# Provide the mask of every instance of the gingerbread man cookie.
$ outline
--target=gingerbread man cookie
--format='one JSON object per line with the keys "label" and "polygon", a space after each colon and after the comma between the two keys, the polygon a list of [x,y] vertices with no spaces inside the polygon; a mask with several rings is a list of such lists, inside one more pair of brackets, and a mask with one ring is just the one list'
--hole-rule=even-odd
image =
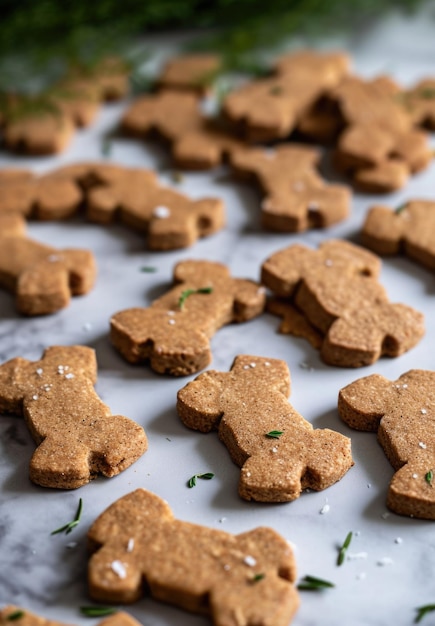
{"label": "gingerbread man cookie", "polygon": [[212,79],[217,73],[222,65],[222,61],[218,55],[211,53],[197,53],[195,54],[188,54],[170,59],[164,66],[163,70],[158,79],[158,86],[165,89],[193,91],[201,95],[205,94]]}
{"label": "gingerbread man cookie", "polygon": [[343,388],[339,394],[338,408],[341,418],[350,426],[358,430],[377,432],[378,439],[388,459],[396,472],[391,480],[387,497],[387,506],[396,513],[426,519],[435,519],[435,492],[433,483],[435,475],[435,430],[434,425],[435,403],[435,372],[424,370],[410,370],[394,382],[376,374],[360,379]]}
{"label": "gingerbread man cookie", "polygon": [[16,294],[16,306],[19,312],[26,315],[42,315],[56,312],[69,304],[71,295],[81,295],[87,293],[93,287],[96,271],[94,258],[90,250],[68,249],[60,250],[40,243],[25,236],[25,219],[18,214],[0,214],[0,285],[10,291]]}
{"label": "gingerbread man cookie", "polygon": [[341,479],[353,464],[349,439],[338,433],[328,429],[316,429],[292,408],[287,399],[290,393],[290,374],[285,361],[244,355],[236,357],[229,373],[209,371],[202,374],[178,392],[177,409],[183,423],[190,428],[204,432],[217,430],[220,438],[227,447],[233,460],[241,469],[239,493],[243,499],[267,502],[287,502],[298,498],[303,489],[323,490]]}
{"label": "gingerbread man cookie", "polygon": [[343,185],[327,184],[318,173],[317,167],[320,157],[320,150],[296,144],[281,144],[273,152],[255,148],[237,151],[231,158],[231,164],[237,175],[245,177],[250,176],[256,179],[265,195],[262,205],[262,223],[265,228],[282,232],[298,232],[314,227],[327,227],[348,217],[350,201],[350,190]]}
{"label": "gingerbread man cookie", "polygon": [[395,255],[402,252],[412,259],[431,270],[435,270],[435,202],[424,200],[410,200],[395,211],[383,206],[375,206],[370,209],[366,216],[361,235],[362,243],[380,255]]}
{"label": "gingerbread man cookie", "polygon": [[331,240],[322,244],[317,251],[296,244],[274,254],[262,264],[262,282],[278,296],[284,299],[288,307],[296,307],[312,325],[322,334],[321,357],[327,364],[345,367],[359,367],[371,364],[383,355],[397,357],[417,344],[424,334],[424,316],[409,306],[389,302],[386,292],[377,279],[380,269],[380,259],[373,254],[347,241]]}
{"label": "gingerbread man cookie", "polygon": [[209,261],[189,260],[178,263],[174,270],[174,287],[167,293],[153,302],[149,308],[131,308],[116,313],[111,320],[111,339],[113,344],[126,360],[132,363],[140,363],[149,360],[153,371],[179,376],[192,374],[207,366],[211,359],[210,338],[221,327],[232,322],[244,322],[257,316],[263,311],[265,303],[265,293],[262,287],[253,281],[242,279],[232,278],[227,267],[219,263]]}
{"label": "gingerbread man cookie", "polygon": [[44,155],[62,152],[70,143],[73,137],[75,128],[73,121],[69,116],[64,114],[60,110],[55,112],[49,112],[34,114],[27,114],[16,118],[6,119],[3,131],[3,140],[7,148],[13,152],[22,153],[33,155]]}
{"label": "gingerbread man cookie", "polygon": [[94,553],[90,559],[88,574],[89,593],[96,601],[131,603],[141,598],[146,587],[155,599],[174,604],[188,611],[209,615],[214,626],[227,626],[231,624],[266,626],[288,626],[298,607],[298,595],[293,584],[296,575],[294,558],[288,542],[270,528],[259,528],[237,535],[174,519],[168,504],[157,496],[141,488],[118,500],[99,516],[90,529],[88,535],[90,548]]}
{"label": "gingerbread man cookie", "polygon": [[97,364],[94,350],[81,346],[54,346],[47,349],[40,360],[35,362],[20,358],[13,359],[0,366],[0,412],[22,415],[25,419],[37,447],[30,462],[30,478],[34,483],[46,487],[65,489],[73,489],[83,486],[99,474],[109,477],[115,476],[135,462],[147,450],[147,439],[143,428],[131,420],[121,415],[112,415],[108,406],[103,403],[94,390],[97,373]]}

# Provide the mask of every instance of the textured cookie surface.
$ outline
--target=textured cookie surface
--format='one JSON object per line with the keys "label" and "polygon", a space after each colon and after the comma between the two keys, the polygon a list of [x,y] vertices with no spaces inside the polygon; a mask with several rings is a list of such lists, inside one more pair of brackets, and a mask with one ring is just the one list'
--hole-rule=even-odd
{"label": "textured cookie surface", "polygon": [[360,379],[343,388],[339,394],[338,408],[341,418],[351,427],[360,430],[377,432],[378,439],[386,455],[396,472],[391,480],[387,497],[387,504],[390,509],[399,514],[428,519],[435,519],[435,491],[433,482],[435,478],[435,372],[424,370],[410,370],[395,381],[391,381],[377,374]]}
{"label": "textured cookie surface", "polygon": [[143,428],[131,420],[121,415],[112,415],[108,406],[103,403],[94,390],[97,373],[95,352],[89,348],[81,346],[64,347],[54,346],[46,350],[40,360],[35,362],[20,358],[13,359],[0,366],[0,412],[16,414],[24,417],[31,434],[37,445],[30,463],[30,478],[34,483],[46,487],[69,489],[77,488],[87,483],[99,474],[109,477],[115,476],[128,467],[147,450],[147,440]]}
{"label": "textured cookie surface", "polygon": [[15,152],[36,155],[44,155],[62,152],[69,144],[74,134],[74,124],[70,117],[64,114],[50,114],[48,113],[44,115],[36,114],[32,116],[28,116],[8,122],[5,126],[3,136],[4,142],[7,148]]}
{"label": "textured cookie surface", "polygon": [[295,144],[281,144],[272,152],[260,149],[239,150],[232,156],[231,164],[236,173],[245,177],[250,176],[256,179],[265,195],[262,205],[262,223],[264,227],[273,230],[288,232],[302,231],[312,227],[327,227],[346,218],[349,212],[350,192],[348,188],[342,185],[325,183],[316,168],[321,155],[317,149]]}
{"label": "textured cookie surface", "polygon": [[111,341],[126,360],[132,363],[139,363],[149,360],[152,369],[159,373],[166,373],[174,375],[189,375],[205,367],[211,360],[210,338],[221,327],[232,322],[243,322],[254,318],[263,311],[265,304],[265,296],[264,289],[254,281],[232,278],[227,267],[222,264],[208,261],[191,260],[178,263],[174,271],[175,286],[167,293],[155,301],[147,308],[131,308],[116,313],[111,320]]}
{"label": "textured cookie surface", "polygon": [[396,357],[413,347],[424,335],[424,320],[422,314],[404,304],[390,303],[384,289],[377,279],[380,268],[380,260],[372,253],[346,241],[330,240],[322,244],[317,251],[296,244],[274,254],[262,264],[262,282],[278,296],[297,308],[314,328],[322,334],[321,357],[328,364],[346,367],[359,367],[373,363],[382,355]]}
{"label": "textured cookie surface", "polygon": [[214,626],[288,626],[298,606],[298,597],[293,584],[296,575],[294,558],[289,544],[273,530],[265,527],[236,535],[174,519],[168,504],[155,495],[142,489],[138,489],[117,501],[101,514],[90,528],[88,536],[91,550],[95,552],[90,560],[88,572],[89,592],[92,598],[102,602],[129,603],[140,599],[146,587],[155,599],[174,604],[186,610],[209,615]]}
{"label": "textured cookie surface", "polygon": [[435,270],[435,202],[424,200],[410,200],[395,211],[383,206],[373,206],[366,216],[361,235],[362,243],[380,255],[394,255],[402,253],[431,270]]}
{"label": "textured cookie surface", "polygon": [[234,462],[242,468],[239,485],[239,494],[243,499],[269,502],[287,502],[297,498],[303,489],[322,490],[339,481],[353,464],[349,439],[338,433],[328,429],[314,429],[287,401],[290,391],[290,374],[285,361],[243,355],[236,358],[229,373],[214,371],[205,372],[178,392],[177,409],[184,424],[192,429],[206,432],[217,430],[220,438],[227,447]]}
{"label": "textured cookie surface", "polygon": [[171,59],[166,63],[158,80],[159,87],[170,89],[191,90],[200,93],[205,93],[212,78],[221,66],[221,60],[219,55],[208,53],[185,55]]}
{"label": "textured cookie surface", "polygon": [[[0,626],[10,626],[11,623],[15,623],[18,626],[68,626],[67,624],[54,620],[44,618],[31,612],[26,609],[12,605],[6,605],[0,612]],[[98,622],[98,626],[140,626],[140,623],[131,616],[125,612],[118,612]]]}
{"label": "textured cookie surface", "polygon": [[40,315],[53,313],[67,306],[72,295],[86,294],[93,286],[96,272],[94,257],[90,251],[78,249],[56,249],[26,237],[24,219],[20,214],[0,213],[0,285],[16,295],[16,307],[19,312],[26,315]]}

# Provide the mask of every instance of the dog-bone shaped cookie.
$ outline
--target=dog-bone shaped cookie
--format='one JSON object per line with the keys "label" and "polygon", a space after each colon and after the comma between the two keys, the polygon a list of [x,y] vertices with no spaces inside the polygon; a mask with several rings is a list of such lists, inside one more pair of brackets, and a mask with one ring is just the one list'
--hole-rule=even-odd
{"label": "dog-bone shaped cookie", "polygon": [[90,597],[103,602],[133,602],[142,597],[145,585],[155,599],[171,603],[189,611],[208,614],[215,626],[241,625],[250,626],[287,626],[298,607],[298,596],[292,583],[295,579],[295,564],[290,545],[271,528],[258,528],[235,536],[225,532],[174,519],[168,504],[157,496],[141,488],[118,500],[102,513],[90,528],[88,536],[91,550],[95,552],[90,559],[88,573]]}
{"label": "dog-bone shaped cookie", "polygon": [[[12,605],[6,605],[0,612],[0,626],[10,626],[11,622],[15,622],[17,626],[69,626],[64,623],[39,616],[27,610],[27,609]],[[139,622],[125,612],[118,612],[107,617],[98,623],[98,626],[141,626]]]}
{"label": "dog-bone shaped cookie", "polygon": [[97,373],[97,364],[94,350],[81,346],[54,346],[45,350],[41,359],[35,362],[20,358],[13,359],[0,366],[0,412],[22,415],[37,446],[30,462],[30,478],[34,483],[46,487],[66,489],[74,489],[86,484],[99,474],[109,477],[115,476],[128,467],[147,450],[147,440],[143,428],[131,420],[121,415],[112,415],[108,406],[103,403],[94,390]]}
{"label": "dog-bone shaped cookie", "polygon": [[111,340],[115,347],[128,362],[137,363],[149,360],[152,369],[159,373],[168,373],[174,375],[188,375],[204,368],[211,360],[210,337],[221,327],[232,322],[243,322],[254,318],[263,311],[265,303],[265,290],[253,281],[231,277],[226,266],[216,262],[193,260],[179,262],[174,269],[174,281],[176,285],[167,293],[155,301],[147,308],[130,308],[117,313],[111,318]]}
{"label": "dog-bone shaped cookie", "polygon": [[[206,432],[217,430],[220,438],[227,447],[233,460],[241,469],[239,485],[239,494],[243,499],[270,502],[287,502],[298,498],[303,489],[323,490],[340,480],[353,464],[349,439],[329,429],[315,429],[287,402],[290,391],[290,374],[285,361],[244,355],[236,357],[229,373],[210,371],[203,373],[178,392],[177,410],[184,424],[192,429]],[[267,434],[277,432],[275,437]]]}
{"label": "dog-bone shaped cookie", "polygon": [[435,372],[424,370],[410,370],[394,382],[376,374],[358,380],[341,389],[339,395],[338,408],[341,418],[350,426],[358,430],[377,432],[378,439],[388,459],[396,472],[390,483],[387,498],[387,506],[398,514],[427,519],[435,519],[435,491],[432,484],[435,469]]}

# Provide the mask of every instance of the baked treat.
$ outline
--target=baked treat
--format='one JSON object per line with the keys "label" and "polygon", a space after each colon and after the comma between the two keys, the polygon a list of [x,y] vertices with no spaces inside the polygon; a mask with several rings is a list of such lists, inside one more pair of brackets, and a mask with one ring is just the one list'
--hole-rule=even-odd
{"label": "baked treat", "polygon": [[103,403],[94,390],[97,374],[97,365],[94,349],[82,346],[54,346],[45,350],[41,359],[36,362],[17,357],[0,366],[0,412],[16,414],[24,417],[37,447],[30,462],[30,480],[46,488],[73,489],[83,486],[99,474],[109,477],[115,476],[135,462],[147,450],[147,439],[143,428],[131,420],[121,415],[112,415],[108,406]]}
{"label": "baked treat", "polygon": [[286,400],[290,394],[290,374],[286,363],[280,360],[245,355],[236,357],[229,373],[207,371],[188,384],[177,393],[177,410],[183,423],[190,428],[203,432],[218,431],[219,438],[228,448],[231,458],[241,469],[238,494],[244,499],[266,502],[287,502],[298,498],[304,489],[323,490],[341,479],[353,464],[350,439],[329,429],[314,429]]}
{"label": "baked treat", "polygon": [[358,430],[377,432],[377,437],[388,459],[396,472],[390,483],[387,498],[387,506],[396,513],[425,519],[435,519],[435,492],[433,485],[435,474],[435,434],[433,417],[435,410],[435,372],[424,370],[411,370],[393,381],[376,374],[360,379],[340,390],[338,408],[341,418],[350,426]]}
{"label": "baked treat", "polygon": [[3,131],[3,138],[6,148],[14,152],[35,155],[44,155],[62,152],[70,143],[74,134],[74,125],[72,120],[69,116],[62,114],[60,111],[52,112],[47,111],[23,115],[16,118],[6,119],[5,125]]}
{"label": "baked treat", "polygon": [[299,605],[298,595],[293,584],[296,575],[294,558],[289,544],[272,529],[264,527],[236,535],[175,519],[167,503],[153,494],[141,488],[118,500],[99,516],[90,529],[88,535],[90,549],[94,553],[89,561],[88,580],[90,597],[98,601],[115,603],[131,603],[140,599],[146,587],[155,599],[173,604],[188,611],[209,615],[214,626],[227,626],[231,624],[255,624],[259,626],[288,626]]}
{"label": "baked treat", "polygon": [[435,79],[431,78],[427,78],[418,82],[412,89],[402,91],[398,95],[398,102],[403,105],[405,109],[412,119],[414,125],[431,130],[435,130]]}
{"label": "baked treat", "polygon": [[26,315],[42,315],[56,312],[69,304],[71,296],[86,294],[93,287],[96,271],[93,253],[84,249],[57,249],[28,238],[25,233],[25,219],[19,214],[0,213],[0,285],[15,294],[17,311]]}
{"label": "baked treat", "polygon": [[325,228],[346,218],[349,213],[350,191],[345,185],[327,184],[318,172],[317,167],[321,155],[318,149],[296,144],[281,144],[273,151],[256,148],[236,151],[232,156],[231,161],[232,167],[238,176],[255,178],[265,196],[261,205],[262,224],[264,228],[281,232],[296,232],[315,227]]}
{"label": "baked treat", "polygon": [[231,92],[223,101],[223,113],[248,142],[266,142],[287,138],[296,127],[301,118],[325,92],[339,83],[349,70],[349,58],[343,53],[318,53],[314,51],[303,51],[289,55],[285,55],[277,60],[274,73],[271,77],[250,82],[238,89]]}
{"label": "baked treat", "polygon": [[34,176],[30,170],[3,170],[0,174],[0,215],[6,212],[12,212],[40,220],[62,219],[70,217],[77,212],[83,200],[83,192],[74,180],[66,178],[55,178],[48,176]]}
{"label": "baked treat", "polygon": [[414,129],[412,118],[398,101],[399,88],[390,78],[382,77],[369,81],[354,77],[349,77],[341,82],[329,95],[341,117],[344,129],[338,140],[335,157],[335,162],[339,169],[351,174],[354,183],[363,191],[380,193],[393,191],[400,188],[407,182],[409,175],[425,168],[433,157],[426,133]]}
{"label": "baked treat", "polygon": [[323,336],[320,353],[324,363],[344,367],[359,367],[371,364],[381,356],[397,357],[417,344],[424,334],[424,319],[422,314],[404,304],[390,303],[384,289],[377,279],[380,269],[380,260],[372,253],[347,241],[332,240],[322,243],[316,251],[299,244],[295,244],[272,255],[262,266],[262,282],[281,298],[286,300],[280,304],[297,308],[304,316]]}
{"label": "baked treat", "polygon": [[[52,620],[41,617],[23,608],[12,605],[8,605],[0,610],[0,626],[10,626],[12,622],[19,626],[68,626],[63,623],[56,620]],[[140,626],[140,623],[127,613],[119,611],[109,616],[98,622],[98,626]]]}
{"label": "baked treat", "polygon": [[226,266],[216,262],[195,260],[188,260],[177,263],[174,270],[174,288],[156,300],[147,308],[130,308],[116,313],[111,320],[111,339],[113,344],[126,360],[134,364],[149,361],[153,371],[180,376],[192,374],[207,366],[211,359],[210,338],[221,327],[232,322],[244,322],[257,316],[263,311],[265,303],[265,290],[254,281],[232,278]]}
{"label": "baked treat", "polygon": [[218,118],[207,117],[201,112],[196,94],[185,92],[164,91],[157,94],[144,96],[136,100],[126,112],[121,122],[122,130],[129,135],[140,139],[155,133],[171,143],[173,160],[177,166],[188,169],[200,170],[212,168],[227,160],[230,154],[243,147],[243,143],[234,138]]}
{"label": "baked treat", "polygon": [[118,220],[136,231],[147,233],[148,247],[154,250],[168,250],[192,246],[199,237],[209,236],[222,228],[225,221],[223,202],[216,198],[191,199],[175,190],[160,185],[154,172],[150,170],[125,168],[121,166],[102,163],[80,163],[60,168],[40,177],[32,177],[30,172],[12,170],[9,175],[0,178],[0,214],[5,211],[18,213],[41,220],[66,218],[78,212],[84,204],[87,218],[94,223],[107,224]]}
{"label": "baked treat", "polygon": [[361,235],[362,243],[380,255],[395,255],[402,253],[431,270],[435,270],[435,202],[424,200],[410,200],[395,211],[383,206],[375,206],[370,209],[366,216]]}
{"label": "baked treat", "polygon": [[160,88],[176,90],[183,90],[192,91],[202,95],[206,93],[213,78],[218,72],[222,65],[221,59],[218,55],[211,53],[198,53],[194,54],[186,54],[182,56],[173,58],[166,62],[157,83]]}

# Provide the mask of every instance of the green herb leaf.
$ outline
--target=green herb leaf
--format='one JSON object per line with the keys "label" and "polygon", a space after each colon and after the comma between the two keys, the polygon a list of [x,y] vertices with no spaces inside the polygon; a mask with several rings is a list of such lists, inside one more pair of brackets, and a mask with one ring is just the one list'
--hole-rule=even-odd
{"label": "green herb leaf", "polygon": [[279,439],[281,435],[282,435],[284,431],[276,430],[272,430],[265,434],[266,437],[270,438]]}
{"label": "green herb leaf", "polygon": [[192,488],[196,486],[196,482],[197,478],[205,480],[210,480],[214,477],[214,473],[213,473],[207,472],[209,473],[196,474],[191,477],[187,483],[189,488]]}
{"label": "green herb leaf", "polygon": [[395,209],[395,213],[398,214],[402,213],[405,208],[406,208],[408,203],[404,203],[400,205]]}
{"label": "green herb leaf", "polygon": [[111,615],[113,614],[118,610],[112,607],[96,606],[80,606],[80,613],[85,616],[90,617],[101,617]]}
{"label": "green herb leaf", "polygon": [[213,288],[211,287],[203,287],[205,288],[193,289],[188,289],[182,292],[179,299],[178,305],[181,311],[183,309],[186,299],[190,296],[196,294],[209,294],[213,292]]}
{"label": "green herb leaf", "polygon": [[172,172],[171,177],[174,183],[179,184],[180,184],[184,181],[184,177],[182,173],[176,170]]}
{"label": "green herb leaf", "polygon": [[109,138],[105,138],[102,142],[101,147],[101,152],[102,156],[107,158],[111,155],[112,149],[112,143]]}
{"label": "green herb leaf", "polygon": [[425,474],[425,479],[428,484],[432,487],[433,487],[432,481],[433,481],[434,474],[432,469]]}
{"label": "green herb leaf", "polygon": [[19,610],[16,610],[7,615],[6,619],[8,620],[6,621],[15,621],[21,618],[26,614],[23,612],[25,611],[17,609]]}
{"label": "green herb leaf", "polygon": [[74,520],[55,530],[51,532],[51,535],[59,534],[60,533],[65,532],[65,534],[69,534],[79,523],[81,518],[83,503],[82,498],[80,498],[78,506]]}
{"label": "green herb leaf", "polygon": [[272,95],[280,95],[283,93],[283,89],[281,86],[277,85],[271,88],[269,92]]}
{"label": "green herb leaf", "polygon": [[337,564],[338,566],[342,565],[345,559],[346,553],[349,546],[351,542],[353,534],[351,530],[347,535],[345,540],[343,544],[339,550],[339,552],[337,560]]}
{"label": "green herb leaf", "polygon": [[265,578],[265,574],[263,573],[258,573],[254,575],[251,580],[252,583],[256,583],[260,581]]}
{"label": "green herb leaf", "polygon": [[427,87],[418,91],[418,94],[421,98],[426,99],[434,99],[435,97],[435,88],[431,87]]}
{"label": "green herb leaf", "polygon": [[307,575],[303,577],[297,587],[299,590],[314,591],[335,587],[335,584],[326,580],[315,577],[313,576]]}
{"label": "green herb leaf", "polygon": [[430,605],[426,605],[416,608],[417,614],[416,619],[415,617],[414,623],[418,623],[424,618],[427,613],[435,611],[435,604],[428,604]]}
{"label": "green herb leaf", "polygon": [[157,272],[157,268],[152,266],[142,266],[140,269],[141,272],[146,273],[153,273]]}

